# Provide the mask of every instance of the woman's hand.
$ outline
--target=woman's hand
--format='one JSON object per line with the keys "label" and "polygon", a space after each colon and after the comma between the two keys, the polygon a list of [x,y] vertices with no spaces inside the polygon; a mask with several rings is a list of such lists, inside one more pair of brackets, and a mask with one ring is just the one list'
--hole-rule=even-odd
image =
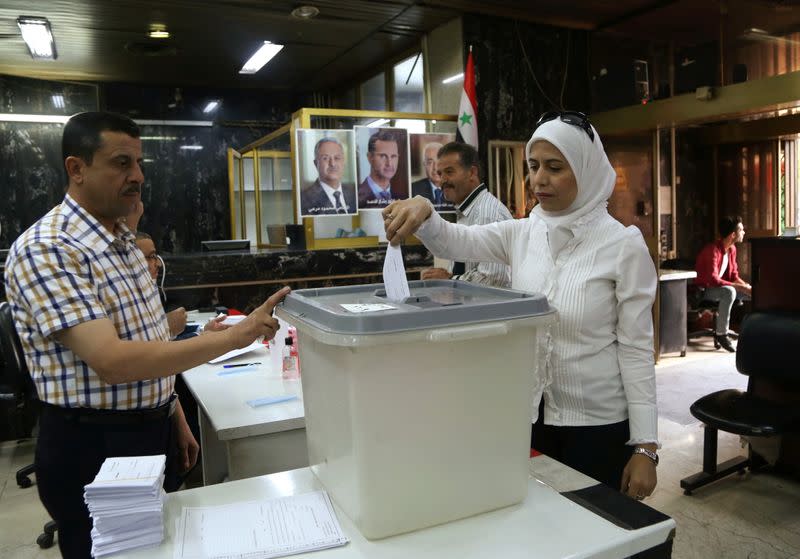
{"label": "woman's hand", "polygon": [[622,478],[621,491],[631,497],[640,500],[651,495],[655,488],[657,482],[656,465],[650,458],[642,454],[633,454],[624,469]]}
{"label": "woman's hand", "polygon": [[392,244],[396,245],[417,231],[424,221],[428,219],[432,212],[432,205],[427,199],[418,196],[411,199],[395,201],[382,210],[387,240]]}

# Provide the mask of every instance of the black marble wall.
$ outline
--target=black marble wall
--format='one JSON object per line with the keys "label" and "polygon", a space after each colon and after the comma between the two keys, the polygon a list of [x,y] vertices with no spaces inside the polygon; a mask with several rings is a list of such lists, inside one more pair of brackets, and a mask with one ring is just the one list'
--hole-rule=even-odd
{"label": "black marble wall", "polygon": [[60,202],[64,195],[66,178],[61,158],[61,124],[43,124],[0,122],[0,248],[8,248],[15,238],[31,224]]}
{"label": "black marble wall", "polygon": [[[202,240],[230,238],[229,192],[226,153],[228,147],[239,148],[261,137],[288,120],[290,111],[300,106],[302,99],[289,99],[287,94],[265,95],[260,92],[197,88],[176,93],[176,87],[155,88],[127,84],[73,85],[49,81],[0,76],[0,101],[3,113],[65,115],[101,107],[126,114],[136,119],[181,120],[214,120],[213,127],[142,125],[145,184],[143,195],[145,213],[140,228],[151,234],[163,252],[199,252]],[[7,248],[17,236],[62,199],[66,183],[61,154],[61,124],[0,122],[0,248]],[[210,98],[223,100],[219,112],[212,115],[204,114],[201,109]],[[65,109],[57,109],[52,102],[53,94],[63,94]]]}
{"label": "black marble wall", "polygon": [[588,112],[591,106],[591,99],[588,75],[588,33],[480,15],[463,15],[463,37],[466,50],[471,44],[475,63],[480,144],[479,151],[485,155],[488,140],[493,139],[527,141],[531,134],[533,126],[543,112],[561,108]]}
{"label": "black marble wall", "polygon": [[[288,285],[295,289],[382,282],[382,271],[386,247],[339,249],[310,251],[298,250],[254,249],[244,252],[228,252],[169,255],[165,257],[166,271],[165,289],[169,308],[180,306],[191,309],[221,305],[248,312],[260,304],[282,285]],[[420,279],[417,270],[433,265],[432,255],[422,245],[408,245],[403,247],[403,260],[410,280]]]}

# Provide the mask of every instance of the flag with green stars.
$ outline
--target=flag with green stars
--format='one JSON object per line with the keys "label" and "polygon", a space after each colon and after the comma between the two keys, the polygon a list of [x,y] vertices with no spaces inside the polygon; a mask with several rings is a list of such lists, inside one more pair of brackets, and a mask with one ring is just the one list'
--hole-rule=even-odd
{"label": "flag with green stars", "polygon": [[476,119],[477,111],[477,102],[475,86],[475,76],[472,52],[470,47],[464,74],[464,87],[461,96],[458,117],[458,139],[473,146],[478,150],[478,124]]}

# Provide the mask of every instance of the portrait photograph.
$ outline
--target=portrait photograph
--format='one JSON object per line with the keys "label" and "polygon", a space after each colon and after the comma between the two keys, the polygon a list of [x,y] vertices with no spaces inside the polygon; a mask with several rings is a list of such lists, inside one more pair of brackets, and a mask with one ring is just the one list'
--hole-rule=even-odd
{"label": "portrait photograph", "polygon": [[441,147],[450,142],[455,141],[457,135],[449,133],[429,133],[421,134],[413,133],[409,135],[410,139],[411,196],[423,196],[432,202],[437,212],[444,213],[455,212],[455,207],[445,199],[440,184],[440,179],[436,171],[436,162],[438,151]]}
{"label": "portrait photograph", "polygon": [[334,130],[298,129],[296,138],[298,189],[298,217],[308,217],[326,215],[352,215],[358,213],[354,135],[352,130]]}
{"label": "portrait photograph", "polygon": [[358,206],[359,210],[381,209],[395,200],[407,199],[409,195],[409,164],[408,131],[400,128],[379,128],[356,126],[354,130],[357,149],[358,185]]}

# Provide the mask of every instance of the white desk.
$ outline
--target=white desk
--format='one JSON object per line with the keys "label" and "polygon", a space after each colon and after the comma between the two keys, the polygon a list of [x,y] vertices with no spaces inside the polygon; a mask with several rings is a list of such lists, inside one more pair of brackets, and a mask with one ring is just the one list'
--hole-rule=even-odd
{"label": "white desk", "polygon": [[[273,370],[268,352],[262,349],[216,365],[204,364],[182,373],[185,381],[198,403],[201,438],[203,480],[205,485],[300,468],[308,465],[301,380],[283,380],[279,371]],[[246,402],[254,399],[283,394],[297,395],[297,400],[252,408]],[[262,362],[257,371],[218,375],[225,364]]]}
{"label": "white desk", "polygon": [[[411,533],[373,541],[366,540],[338,506],[336,511],[343,530],[351,542],[342,547],[291,557],[326,559],[422,559],[535,558],[539,559],[571,557],[622,558],[659,546],[665,557],[669,556],[675,523],[671,518],[633,531],[621,528],[561,495],[559,491],[578,489],[596,482],[547,457],[541,456],[531,460],[532,476],[527,499],[521,504]],[[322,487],[307,467],[302,469],[170,494],[165,509],[166,540],[157,548],[148,548],[115,556],[130,559],[172,559],[175,520],[184,506],[206,506],[292,495],[318,490]]]}

